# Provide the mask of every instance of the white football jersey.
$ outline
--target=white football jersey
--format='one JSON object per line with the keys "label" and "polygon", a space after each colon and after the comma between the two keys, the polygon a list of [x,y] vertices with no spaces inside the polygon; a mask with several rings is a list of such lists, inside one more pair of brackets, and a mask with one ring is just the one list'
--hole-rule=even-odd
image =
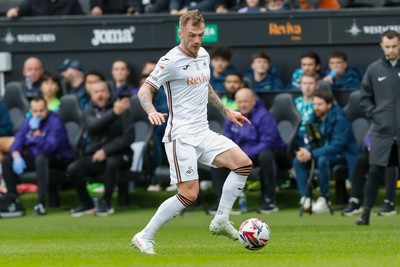
{"label": "white football jersey", "polygon": [[208,95],[210,75],[210,60],[208,52],[203,48],[200,49],[196,58],[188,55],[178,46],[169,51],[165,56],[161,57],[153,71],[145,81],[158,90],[163,85],[167,97],[169,112],[169,117],[163,140],[163,142],[169,142],[177,138],[182,135],[197,135],[204,132],[208,129],[207,112]]}

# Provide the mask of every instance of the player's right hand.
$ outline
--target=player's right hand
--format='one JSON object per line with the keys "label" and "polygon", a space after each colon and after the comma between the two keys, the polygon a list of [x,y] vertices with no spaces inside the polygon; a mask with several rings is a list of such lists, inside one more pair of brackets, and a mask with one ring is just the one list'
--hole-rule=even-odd
{"label": "player's right hand", "polygon": [[163,125],[161,124],[165,123],[165,117],[166,117],[169,115],[166,113],[152,112],[148,114],[148,118],[151,124],[154,125]]}

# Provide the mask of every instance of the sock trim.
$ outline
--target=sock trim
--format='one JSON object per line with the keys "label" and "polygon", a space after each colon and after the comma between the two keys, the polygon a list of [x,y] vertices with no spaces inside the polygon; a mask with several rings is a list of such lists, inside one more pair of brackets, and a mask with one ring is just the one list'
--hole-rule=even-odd
{"label": "sock trim", "polygon": [[236,169],[232,170],[234,172],[239,175],[244,176],[249,176],[253,166],[252,164],[249,165],[240,167]]}
{"label": "sock trim", "polygon": [[177,193],[176,196],[179,201],[186,207],[190,206],[193,202],[191,201],[187,198],[179,193]]}

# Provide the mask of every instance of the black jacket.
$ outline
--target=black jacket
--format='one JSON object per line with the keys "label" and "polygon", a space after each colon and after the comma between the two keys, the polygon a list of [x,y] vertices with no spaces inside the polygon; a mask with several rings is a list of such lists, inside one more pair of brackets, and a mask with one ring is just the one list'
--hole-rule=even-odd
{"label": "black jacket", "polygon": [[48,0],[26,0],[19,5],[19,9],[18,16],[45,16],[76,15],[80,15],[84,14],[81,6],[79,0],[56,0],[52,1]]}
{"label": "black jacket", "polygon": [[370,163],[381,166],[386,166],[389,160],[391,148],[395,140],[397,140],[398,150],[400,155],[400,69],[400,61],[399,59],[394,67],[386,58],[382,58],[370,64],[363,78],[361,90],[361,97],[360,104],[371,123],[371,142]]}
{"label": "black jacket", "polygon": [[85,127],[88,132],[91,142],[85,147],[85,154],[93,154],[100,149],[104,149],[107,156],[110,156],[120,154],[125,155],[131,158],[132,152],[130,146],[134,141],[135,137],[133,124],[128,110],[118,116],[113,112],[113,107],[112,103],[101,109],[90,103],[84,114]]}

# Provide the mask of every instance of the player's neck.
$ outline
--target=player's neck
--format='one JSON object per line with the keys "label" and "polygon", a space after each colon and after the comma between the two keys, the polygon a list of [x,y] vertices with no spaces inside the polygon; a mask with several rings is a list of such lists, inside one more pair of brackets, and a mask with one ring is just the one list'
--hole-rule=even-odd
{"label": "player's neck", "polygon": [[188,50],[181,44],[180,43],[179,47],[184,53],[191,57],[196,58],[198,54],[199,53],[192,54],[194,53]]}

